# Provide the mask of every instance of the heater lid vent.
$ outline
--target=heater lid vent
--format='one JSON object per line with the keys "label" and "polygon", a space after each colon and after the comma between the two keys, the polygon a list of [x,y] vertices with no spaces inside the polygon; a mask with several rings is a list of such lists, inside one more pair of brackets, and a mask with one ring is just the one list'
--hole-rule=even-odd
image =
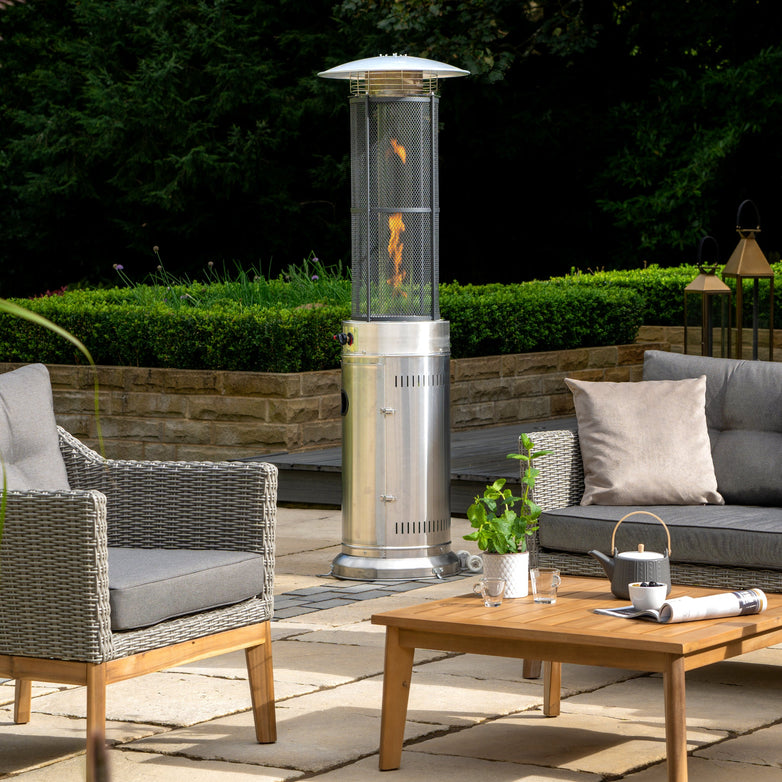
{"label": "heater lid vent", "polygon": [[337,79],[350,80],[352,94],[357,95],[362,94],[396,96],[425,95],[436,93],[438,79],[469,75],[468,71],[441,62],[404,55],[393,54],[380,56],[349,62],[319,73],[319,77]]}

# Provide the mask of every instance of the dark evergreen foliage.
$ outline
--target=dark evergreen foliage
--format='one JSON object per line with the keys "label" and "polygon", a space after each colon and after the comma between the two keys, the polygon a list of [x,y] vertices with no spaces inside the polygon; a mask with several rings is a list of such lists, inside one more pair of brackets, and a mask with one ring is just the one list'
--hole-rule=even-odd
{"label": "dark evergreen foliage", "polygon": [[756,202],[762,218],[761,244],[772,261],[782,245],[782,137],[782,48],[778,39],[782,10],[778,0],[454,0],[144,0],[29,0],[0,8],[0,295],[26,295],[84,280],[112,280],[111,264],[120,263],[137,279],[156,267],[155,244],[175,274],[194,274],[210,260],[278,270],[315,252],[328,263],[349,261],[348,127],[346,86],[318,79],[315,73],[338,63],[379,53],[406,52],[470,68],[472,77],[443,83],[441,110],[441,278],[473,282],[512,281],[564,273],[576,262],[594,268],[634,268],[646,262],[692,261],[702,232],[717,236],[726,258],[734,243],[735,208],[747,196]]}

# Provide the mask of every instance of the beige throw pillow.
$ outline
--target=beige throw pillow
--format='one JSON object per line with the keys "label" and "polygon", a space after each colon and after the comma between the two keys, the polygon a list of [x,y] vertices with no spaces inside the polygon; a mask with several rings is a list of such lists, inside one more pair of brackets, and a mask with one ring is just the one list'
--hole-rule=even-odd
{"label": "beige throw pillow", "polygon": [[628,382],[590,382],[568,379],[566,383],[572,391],[578,423],[579,439],[585,475],[585,492],[580,505],[666,505],[725,504],[718,491],[705,415],[706,376],[684,380]]}

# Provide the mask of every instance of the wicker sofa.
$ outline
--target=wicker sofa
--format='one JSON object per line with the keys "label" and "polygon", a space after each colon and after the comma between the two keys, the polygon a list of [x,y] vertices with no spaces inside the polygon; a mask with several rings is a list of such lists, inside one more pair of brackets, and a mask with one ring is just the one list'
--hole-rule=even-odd
{"label": "wicker sofa", "polygon": [[[539,531],[530,551],[540,565],[559,568],[564,574],[606,576],[601,565],[587,553],[594,549],[611,555],[612,532],[618,521],[632,510],[648,510],[664,520],[671,534],[671,572],[674,583],[728,588],[757,587],[774,592],[782,591],[782,364],[698,357],[647,350],[642,379],[648,381],[706,377],[705,411],[708,437],[718,489],[726,504],[580,505],[585,488],[584,469],[578,431],[565,430],[532,433],[536,450],[547,449],[553,452],[535,463],[540,472],[534,492],[536,501],[543,509]],[[663,551],[666,543],[665,532],[657,520],[645,515],[636,515],[625,521],[617,531],[616,548],[620,551],[635,548],[638,542],[644,542],[648,550]],[[654,482],[654,473],[645,478]]]}

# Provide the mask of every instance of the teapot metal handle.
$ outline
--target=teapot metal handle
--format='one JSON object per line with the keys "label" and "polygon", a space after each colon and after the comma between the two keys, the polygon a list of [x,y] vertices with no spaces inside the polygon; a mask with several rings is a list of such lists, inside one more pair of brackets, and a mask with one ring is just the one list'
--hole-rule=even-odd
{"label": "teapot metal handle", "polygon": [[620,519],[615,526],[612,533],[611,548],[612,554],[615,556],[617,552],[615,545],[615,538],[616,532],[619,526],[624,520],[633,515],[640,514],[650,515],[659,521],[663,526],[666,532],[668,545],[667,547],[666,554],[670,557],[671,549],[671,544],[670,533],[666,524],[660,517],[655,514],[648,511],[638,510],[627,514]]}

